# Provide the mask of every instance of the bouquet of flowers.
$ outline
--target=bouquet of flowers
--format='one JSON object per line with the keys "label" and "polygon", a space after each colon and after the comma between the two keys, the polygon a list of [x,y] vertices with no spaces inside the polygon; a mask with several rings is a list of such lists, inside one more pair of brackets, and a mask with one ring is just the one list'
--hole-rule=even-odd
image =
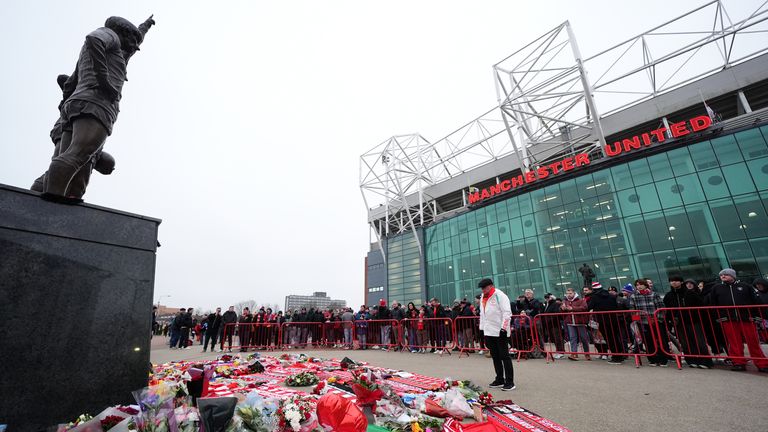
{"label": "bouquet of flowers", "polygon": [[276,415],[279,403],[276,399],[264,399],[254,391],[248,394],[245,400],[236,406],[233,421],[227,431],[250,432],[271,432],[275,430],[278,422]]}
{"label": "bouquet of flowers", "polygon": [[493,402],[493,397],[489,392],[485,391],[485,392],[480,393],[478,397],[478,402],[482,405],[486,406],[492,404]]}
{"label": "bouquet of flowers", "polygon": [[326,393],[327,392],[326,383],[325,381],[321,381],[313,388],[312,393],[317,395],[321,395]]}
{"label": "bouquet of flowers", "polygon": [[315,416],[315,405],[309,399],[298,396],[294,396],[284,400],[276,412],[276,416],[278,420],[278,424],[281,430],[290,430],[297,432],[308,429],[312,431],[313,425],[317,420],[312,418]]}
{"label": "bouquet of flowers", "polygon": [[353,390],[358,400],[359,406],[371,406],[373,405],[384,396],[384,393],[374,381],[374,378],[370,371],[365,372],[354,372],[354,379],[350,382],[352,390]]}
{"label": "bouquet of flowers", "polygon": [[165,432],[169,431],[169,427],[168,418],[174,416],[174,398],[176,395],[176,388],[165,382],[162,382],[157,385],[149,387],[133,392],[134,397],[138,403],[139,407],[139,413],[136,420],[136,425],[139,432]]}
{"label": "bouquet of flowers", "polygon": [[286,386],[299,387],[309,386],[317,384],[319,380],[317,376],[310,372],[302,372],[289,376],[285,381]]}
{"label": "bouquet of flowers", "polygon": [[108,431],[118,424],[122,422],[125,418],[115,415],[109,415],[101,420],[101,427],[104,431]]}

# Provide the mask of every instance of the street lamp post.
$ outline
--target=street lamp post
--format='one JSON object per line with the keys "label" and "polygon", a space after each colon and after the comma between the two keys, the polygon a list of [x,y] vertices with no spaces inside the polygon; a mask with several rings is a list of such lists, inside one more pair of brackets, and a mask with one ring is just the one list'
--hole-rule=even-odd
{"label": "street lamp post", "polygon": [[159,309],[160,305],[162,298],[167,297],[171,297],[171,295],[161,295],[158,299],[157,305]]}

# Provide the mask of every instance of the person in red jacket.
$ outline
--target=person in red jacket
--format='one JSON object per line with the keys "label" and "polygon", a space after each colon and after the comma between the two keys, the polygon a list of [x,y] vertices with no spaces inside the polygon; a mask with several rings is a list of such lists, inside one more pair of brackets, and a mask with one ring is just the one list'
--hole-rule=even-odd
{"label": "person in red jacket", "polygon": [[[733,363],[732,370],[737,371],[746,371],[746,360],[744,356],[743,340],[745,340],[754,363],[760,372],[768,373],[768,360],[762,350],[759,341],[756,327],[752,316],[759,316],[758,308],[736,308],[728,310],[722,310],[718,312],[725,336],[728,342],[728,354]],[[758,301],[754,290],[751,285],[737,280],[735,270],[728,268],[722,270],[719,274],[721,283],[714,285],[710,293],[710,301],[713,306],[735,306],[758,305]]]}
{"label": "person in red jacket", "polygon": [[574,312],[569,314],[565,315],[564,321],[566,325],[572,354],[569,355],[569,360],[578,361],[578,345],[581,341],[586,360],[591,360],[589,353],[590,352],[587,326],[589,319],[588,315],[580,312],[587,312],[587,301],[579,297],[573,288],[567,288],[561,307],[562,312]]}

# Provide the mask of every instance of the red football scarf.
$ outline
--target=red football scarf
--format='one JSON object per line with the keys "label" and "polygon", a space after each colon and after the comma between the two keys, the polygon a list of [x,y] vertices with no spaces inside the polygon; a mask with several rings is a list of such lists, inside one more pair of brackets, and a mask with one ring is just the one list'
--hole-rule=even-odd
{"label": "red football scarf", "polygon": [[495,287],[493,287],[488,291],[487,295],[483,295],[482,301],[483,305],[483,308],[485,308],[488,300],[495,292]]}

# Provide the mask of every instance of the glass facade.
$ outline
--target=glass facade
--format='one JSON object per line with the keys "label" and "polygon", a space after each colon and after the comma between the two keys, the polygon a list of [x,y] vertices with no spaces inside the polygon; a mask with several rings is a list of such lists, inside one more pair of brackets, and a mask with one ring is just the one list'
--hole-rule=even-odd
{"label": "glass facade", "polygon": [[657,281],[657,287],[666,290],[668,276],[675,273],[694,280],[715,277],[721,268],[732,266],[743,279],[768,274],[768,125],[711,139],[576,177],[492,204],[430,226],[425,230],[427,297],[438,297],[445,303],[457,298],[475,296],[478,279],[490,277],[511,296],[518,296],[525,288],[533,288],[539,298],[546,292],[561,293],[567,287],[582,287],[582,279],[577,269],[588,262],[604,286],[621,286],[641,276]]}
{"label": "glass facade", "polygon": [[[421,280],[421,262],[418,243],[412,232],[387,239],[387,266],[388,298],[389,302],[396,300],[403,304],[412,301],[416,304],[422,304],[425,300],[422,295]],[[422,230],[416,231],[421,236]],[[372,295],[372,300],[379,300]]]}

